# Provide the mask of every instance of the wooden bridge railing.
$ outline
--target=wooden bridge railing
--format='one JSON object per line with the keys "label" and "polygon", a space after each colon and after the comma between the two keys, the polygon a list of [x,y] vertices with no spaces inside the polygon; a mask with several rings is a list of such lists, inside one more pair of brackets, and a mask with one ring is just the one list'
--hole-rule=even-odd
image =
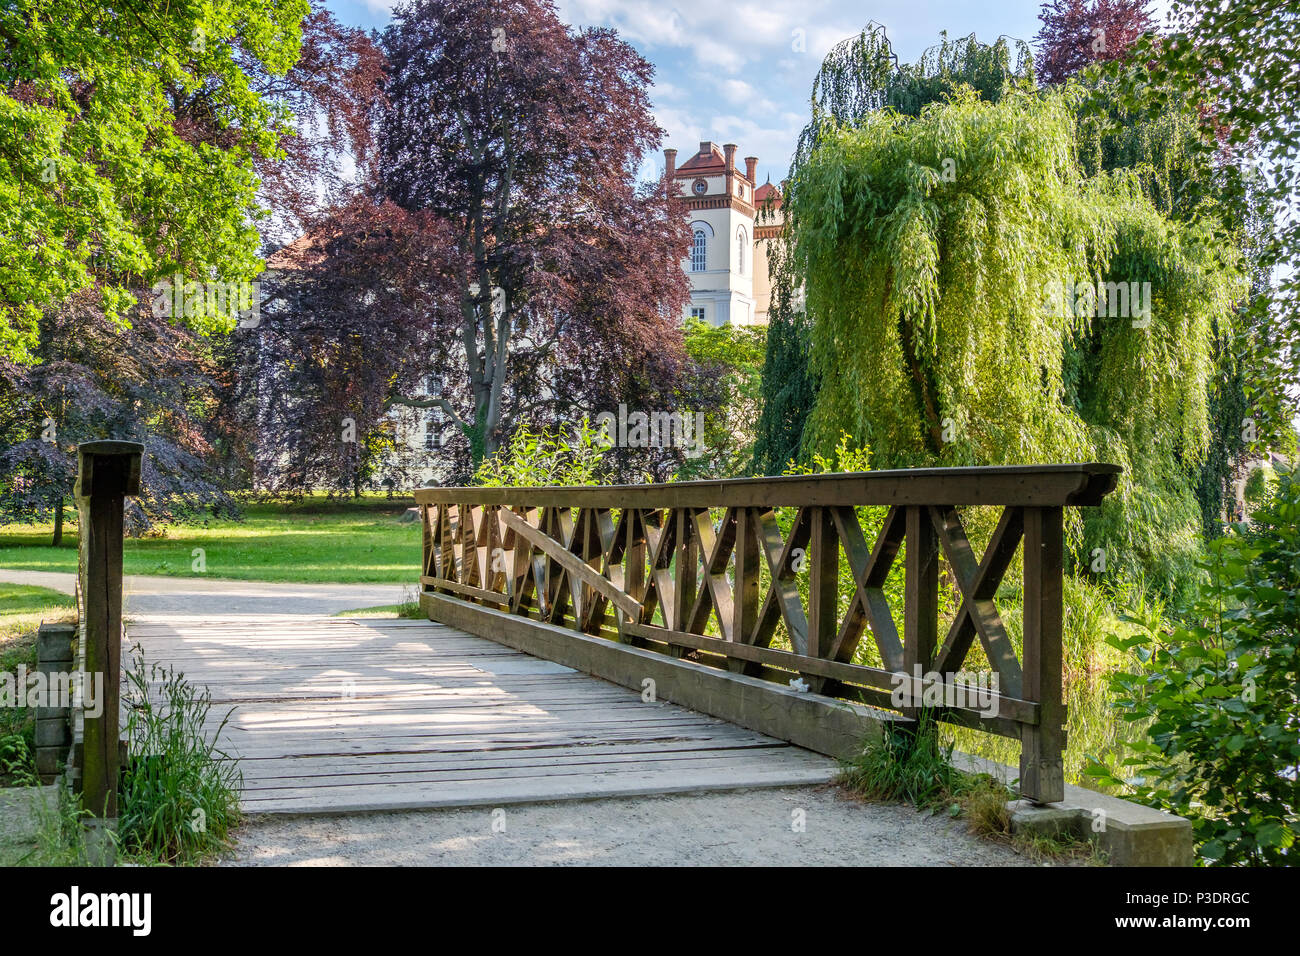
{"label": "wooden bridge railing", "polygon": [[[439,488],[416,491],[424,527],[423,593],[469,602],[785,684],[914,716],[924,703],[939,719],[1021,739],[1021,792],[1032,801],[1063,800],[1062,599],[1063,508],[1096,505],[1116,484],[1120,468],[1105,463],[1067,465],[934,469],[609,487]],[[1023,642],[1018,656],[993,599],[1023,541]],[[1000,518],[982,557],[976,557],[957,509],[975,505],[1001,507]],[[997,679],[973,708],[959,674],[977,638]],[[903,617],[900,629],[886,597],[886,579],[902,553]],[[940,618],[940,555],[946,560],[957,609],[949,622]],[[866,540],[856,509],[862,505],[888,508],[875,542]],[[863,637],[869,630],[883,668],[853,662]],[[842,600],[839,570],[844,559],[852,582]],[[776,509],[790,509],[789,532],[782,532]],[[786,647],[772,646],[782,622]]]}

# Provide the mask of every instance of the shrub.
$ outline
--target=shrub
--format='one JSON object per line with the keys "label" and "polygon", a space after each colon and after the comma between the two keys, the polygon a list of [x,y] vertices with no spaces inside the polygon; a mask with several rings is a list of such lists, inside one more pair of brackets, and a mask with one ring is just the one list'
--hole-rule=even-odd
{"label": "shrub", "polygon": [[1300,484],[1294,475],[1282,472],[1274,495],[1237,532],[1210,544],[1204,566],[1210,582],[1181,614],[1172,632],[1144,630],[1129,638],[1109,638],[1116,647],[1135,653],[1139,663],[1134,673],[1116,673],[1111,679],[1117,707],[1127,721],[1151,720],[1146,736],[1120,765],[1133,777],[1095,763],[1089,772],[1107,783],[1123,785],[1139,802],[1192,819],[1199,859],[1218,865],[1284,865],[1296,862],[1295,838],[1300,832],[1300,716]]}
{"label": "shrub", "polygon": [[474,475],[473,483],[482,486],[567,486],[599,484],[605,470],[605,449],[602,430],[584,420],[574,434],[566,433],[564,429],[532,431],[525,425],[516,429],[506,445],[493,456],[483,461]]}

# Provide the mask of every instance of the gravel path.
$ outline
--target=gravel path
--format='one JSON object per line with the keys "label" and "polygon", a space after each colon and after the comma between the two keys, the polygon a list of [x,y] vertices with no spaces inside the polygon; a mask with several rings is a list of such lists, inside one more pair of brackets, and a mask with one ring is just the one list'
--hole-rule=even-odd
{"label": "gravel path", "polygon": [[[139,619],[184,616],[211,618],[253,617],[271,619],[289,616],[330,616],[341,611],[401,603],[409,589],[403,585],[367,584],[268,583],[213,578],[129,575],[124,578],[126,593],[125,601],[127,617]],[[0,569],[0,581],[49,588],[71,594],[76,586],[73,573],[8,570]]]}
{"label": "gravel path", "polygon": [[842,795],[837,788],[825,786],[510,806],[327,817],[255,817],[241,828],[234,856],[224,866],[480,865],[603,865],[707,866],[711,865],[1014,866],[1033,865],[1008,848],[970,835],[961,821],[923,816],[910,807],[859,803]]}

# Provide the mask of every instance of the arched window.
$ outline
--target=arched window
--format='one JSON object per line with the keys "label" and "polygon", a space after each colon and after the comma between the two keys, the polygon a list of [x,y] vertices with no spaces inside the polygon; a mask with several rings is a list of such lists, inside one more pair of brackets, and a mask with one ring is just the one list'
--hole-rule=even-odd
{"label": "arched window", "polygon": [[703,272],[706,268],[707,237],[703,229],[695,229],[691,258],[691,272]]}
{"label": "arched window", "polygon": [[747,236],[743,226],[737,229],[737,250],[738,274],[744,275],[746,264],[746,256]]}

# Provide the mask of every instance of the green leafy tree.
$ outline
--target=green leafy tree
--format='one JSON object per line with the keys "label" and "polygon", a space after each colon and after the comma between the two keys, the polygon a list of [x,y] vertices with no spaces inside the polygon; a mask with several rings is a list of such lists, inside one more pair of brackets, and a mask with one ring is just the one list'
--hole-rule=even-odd
{"label": "green leafy tree", "polygon": [[1203,155],[1227,154],[1246,175],[1219,185],[1225,202],[1243,202],[1262,209],[1263,228],[1258,231],[1257,265],[1270,280],[1251,301],[1241,324],[1252,331],[1234,344],[1250,373],[1245,388],[1262,446],[1283,448],[1292,440],[1290,423],[1300,402],[1300,203],[1300,124],[1295,123],[1295,104],[1300,98],[1300,53],[1292,39],[1300,28],[1300,4],[1293,0],[1240,0],[1226,5],[1213,0],[1172,0],[1168,18],[1172,28],[1166,35],[1147,34],[1134,45],[1128,58],[1107,66],[1106,75],[1115,83],[1113,97],[1129,109],[1161,107],[1172,99],[1184,98],[1194,105],[1202,132],[1196,147]]}
{"label": "green leafy tree", "polygon": [[610,471],[603,431],[583,419],[572,432],[560,427],[550,430],[545,428],[534,430],[525,425],[517,427],[503,447],[480,463],[474,475],[473,483],[482,486],[513,486],[518,487],[591,485],[605,483]]}
{"label": "green leafy tree", "polygon": [[[1074,115],[1069,97],[1012,91],[993,104],[966,90],[912,118],[888,112],[871,113],[853,127],[827,128],[787,188],[793,257],[806,282],[814,369],[821,382],[804,440],[812,450],[829,450],[842,431],[871,448],[876,467],[1051,462],[1100,458],[1124,464],[1126,477],[1102,531],[1122,537],[1113,551],[1136,567],[1165,560],[1162,547],[1195,547],[1186,523],[1197,516],[1186,476],[1178,483],[1177,463],[1202,457],[1208,440],[1207,396],[1214,324],[1244,294],[1244,284],[1234,250],[1216,245],[1211,229],[1171,221],[1154,208],[1134,175],[1119,170],[1085,179],[1076,163]],[[1087,353],[1074,403],[1066,399],[1069,350]],[[1148,282],[1147,307],[1119,297]]]}
{"label": "green leafy tree", "polygon": [[[943,32],[940,43],[924,52],[916,64],[899,64],[883,26],[872,22],[857,35],[838,43],[824,59],[812,88],[813,113],[798,142],[790,173],[793,180],[825,133],[856,124],[884,108],[910,117],[962,86],[971,86],[987,101],[997,101],[1009,90],[1033,87],[1033,62],[1027,43],[1000,38],[992,44],[980,43],[973,34],[953,41]],[[809,363],[811,323],[804,310],[802,290],[804,280],[786,242],[772,242],[768,249],[772,294],[768,348],[763,371],[763,406],[757,429],[755,470],[780,475],[790,461],[811,463],[812,451],[804,442],[805,425],[820,383]],[[787,230],[801,211],[786,205],[780,213]]]}
{"label": "green leafy tree", "polygon": [[808,368],[807,358],[810,344],[810,327],[805,313],[790,306],[788,284],[780,302],[774,286],[761,380],[762,413],[759,420],[754,448],[753,470],[760,475],[781,475],[791,464],[801,461],[801,443],[806,421],[816,393],[816,384]]}
{"label": "green leafy tree", "polygon": [[[1232,312],[1215,319],[1213,366],[1209,399],[1211,437],[1204,459],[1190,466],[1195,494],[1202,512],[1202,532],[1208,539],[1220,534],[1231,503],[1231,486],[1245,459],[1260,446],[1288,450],[1285,432],[1259,422],[1249,430],[1263,433],[1249,442],[1242,437],[1243,427],[1257,416],[1251,396],[1276,389],[1279,372],[1274,358],[1256,344],[1269,341],[1274,334],[1262,308],[1270,296],[1269,267],[1261,258],[1272,226],[1269,203],[1262,190],[1252,187],[1249,169],[1233,151],[1210,148],[1217,141],[1206,127],[1194,98],[1172,86],[1162,98],[1135,99],[1124,95],[1125,85],[1146,67],[1127,61],[1107,71],[1086,70],[1077,74],[1071,85],[1079,97],[1077,114],[1080,163],[1087,177],[1122,168],[1135,178],[1145,195],[1161,214],[1183,223],[1203,223],[1239,251],[1252,291]],[[1083,378],[1095,373],[1092,356],[1082,349],[1070,357]],[[1183,483],[1181,471],[1174,480]]]}
{"label": "green leafy tree", "polygon": [[1089,772],[1102,781],[1122,788],[1142,803],[1192,819],[1199,858],[1212,865],[1294,865],[1296,837],[1300,835],[1300,754],[1296,718],[1300,710],[1300,500],[1300,483],[1293,473],[1283,473],[1271,500],[1253,514],[1251,524],[1211,544],[1205,566],[1209,585],[1182,614],[1185,622],[1169,633],[1141,632],[1129,638],[1111,637],[1112,644],[1137,656],[1136,670],[1112,675],[1115,705],[1125,720],[1150,723],[1145,735],[1115,770],[1095,763]]}
{"label": "green leafy tree", "polygon": [[[284,74],[299,56],[300,24],[309,11],[307,0],[229,0],[223,3],[154,5],[103,0],[16,0],[0,9],[0,257],[0,355],[22,362],[32,362],[39,314],[80,289],[97,286],[109,316],[118,317],[135,300],[130,291],[178,271],[189,276],[215,274],[227,281],[250,278],[258,271],[255,161],[276,155],[283,117],[253,89],[251,76]],[[230,320],[203,314],[189,318],[194,326],[219,327]]]}
{"label": "green leafy tree", "polygon": [[[684,459],[676,475],[681,480],[739,477],[749,471],[753,456],[754,441],[761,400],[762,371],[767,330],[760,326],[715,326],[699,321],[687,321],[684,335],[686,352],[701,374],[713,380],[719,388],[717,404],[704,410],[705,431],[702,456]],[[684,409],[683,414],[690,414],[691,409]]]}

